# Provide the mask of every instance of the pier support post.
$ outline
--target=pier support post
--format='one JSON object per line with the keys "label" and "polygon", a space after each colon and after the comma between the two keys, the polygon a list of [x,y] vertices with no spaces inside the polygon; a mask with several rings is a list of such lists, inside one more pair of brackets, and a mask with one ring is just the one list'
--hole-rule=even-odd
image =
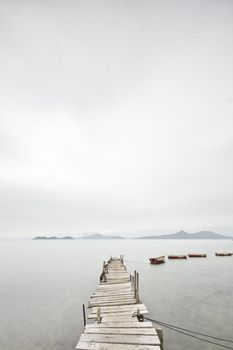
{"label": "pier support post", "polygon": [[161,327],[157,324],[155,324],[155,328],[159,339],[161,344],[160,347],[161,345],[161,350],[163,350],[163,339],[164,341],[163,336],[163,332]]}
{"label": "pier support post", "polygon": [[99,307],[97,310],[97,324],[100,324],[101,322],[100,309]]}
{"label": "pier support post", "polygon": [[83,316],[84,328],[86,325],[86,315],[85,310],[85,306],[83,303]]}
{"label": "pier support post", "polygon": [[102,273],[103,271],[104,273],[105,267],[105,261],[103,261]]}
{"label": "pier support post", "polygon": [[139,303],[139,273],[136,273],[136,302]]}
{"label": "pier support post", "polygon": [[135,274],[137,274],[135,270],[134,272],[134,280],[133,278],[134,286],[134,297],[136,300],[136,289],[137,291],[136,287],[137,279],[137,275]]}

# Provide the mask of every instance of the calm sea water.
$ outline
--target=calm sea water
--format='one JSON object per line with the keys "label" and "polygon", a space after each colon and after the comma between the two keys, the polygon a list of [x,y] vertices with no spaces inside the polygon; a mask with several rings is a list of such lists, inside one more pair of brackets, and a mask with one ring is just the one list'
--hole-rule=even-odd
{"label": "calm sea water", "polygon": [[[110,255],[117,256],[124,253],[128,271],[132,273],[136,269],[140,274],[140,297],[147,306],[151,317],[162,321],[227,338],[232,338],[233,312],[233,257],[218,258],[213,255],[216,250],[233,250],[233,240],[221,241],[152,240],[78,241],[0,241],[0,350],[73,350],[83,329],[82,310],[82,303],[87,304],[90,296],[97,286],[103,260],[108,259]],[[200,350],[211,350],[219,347],[206,344],[164,329],[165,350]],[[200,252],[208,253],[208,259],[192,259],[176,261],[167,261],[164,265],[153,266],[148,263],[148,257],[173,253],[181,253]]]}

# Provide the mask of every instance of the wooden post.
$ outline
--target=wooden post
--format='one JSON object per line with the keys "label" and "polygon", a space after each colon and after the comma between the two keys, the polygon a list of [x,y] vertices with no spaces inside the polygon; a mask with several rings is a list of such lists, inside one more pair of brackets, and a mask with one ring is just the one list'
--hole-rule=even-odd
{"label": "wooden post", "polygon": [[85,306],[83,303],[83,316],[84,328],[86,325],[86,315],[85,310]]}
{"label": "wooden post", "polygon": [[103,261],[102,273],[103,272],[104,272],[105,265],[105,261]]}
{"label": "wooden post", "polygon": [[137,277],[136,273],[137,274],[135,270],[134,272],[134,298],[136,298],[136,289],[137,291],[136,286],[137,280],[136,282]]}
{"label": "wooden post", "polygon": [[136,300],[138,304],[139,302],[139,273],[136,274],[137,278],[136,277],[137,281],[136,286],[137,293]]}
{"label": "wooden post", "polygon": [[163,350],[163,342],[164,338],[163,337],[163,333],[162,329],[158,324],[154,324],[154,326],[156,330],[158,336],[161,343],[161,350]]}
{"label": "wooden post", "polygon": [[97,324],[100,324],[101,322],[100,309],[99,307],[97,310]]}

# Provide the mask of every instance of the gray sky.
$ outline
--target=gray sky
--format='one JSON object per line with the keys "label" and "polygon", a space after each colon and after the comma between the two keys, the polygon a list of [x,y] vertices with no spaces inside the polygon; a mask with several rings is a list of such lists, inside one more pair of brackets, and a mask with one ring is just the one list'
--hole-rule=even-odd
{"label": "gray sky", "polygon": [[87,0],[0,0],[0,235],[23,235],[31,233],[122,232],[142,230],[146,232],[167,233],[182,229],[193,232],[197,230],[208,229],[227,234],[233,233],[233,11],[233,0],[184,0],[140,0],[91,1]]}

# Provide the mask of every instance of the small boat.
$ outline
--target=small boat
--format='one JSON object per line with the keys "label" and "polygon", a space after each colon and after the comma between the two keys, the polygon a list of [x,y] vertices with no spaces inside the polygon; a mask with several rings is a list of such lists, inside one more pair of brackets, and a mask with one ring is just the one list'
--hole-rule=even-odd
{"label": "small boat", "polygon": [[190,253],[189,252],[188,257],[193,258],[197,258],[195,257],[199,258],[198,257],[204,258],[202,257],[207,257],[207,254],[194,253]]}
{"label": "small boat", "polygon": [[233,254],[233,253],[229,252],[217,252],[216,251],[215,256],[232,256]]}
{"label": "small boat", "polygon": [[154,258],[149,258],[150,263],[153,264],[160,264],[165,263],[165,256],[162,256]]}
{"label": "small boat", "polygon": [[187,255],[168,255],[168,259],[187,259]]}

